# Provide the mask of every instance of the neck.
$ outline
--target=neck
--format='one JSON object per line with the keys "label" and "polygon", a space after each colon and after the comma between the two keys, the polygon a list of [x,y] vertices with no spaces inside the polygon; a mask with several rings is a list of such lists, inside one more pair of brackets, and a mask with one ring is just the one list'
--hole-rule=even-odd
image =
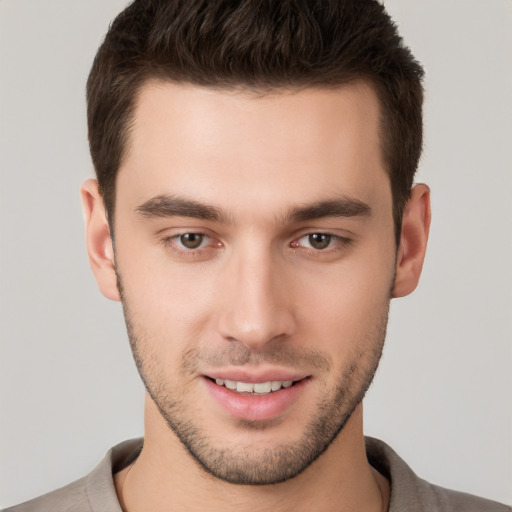
{"label": "neck", "polygon": [[202,511],[206,509],[213,512],[249,511],[254,512],[271,510],[277,512],[318,510],[342,512],[369,511],[381,512],[386,509],[389,498],[389,486],[386,479],[379,474],[368,464],[362,431],[362,406],[356,409],[342,431],[324,453],[298,476],[279,484],[255,486],[229,484],[206,473],[193,459],[176,437],[152,410],[155,406],[148,400],[146,404],[146,432],[143,450],[136,461],[115,476],[115,485],[123,509],[127,512],[141,512],[145,510],[175,510]]}

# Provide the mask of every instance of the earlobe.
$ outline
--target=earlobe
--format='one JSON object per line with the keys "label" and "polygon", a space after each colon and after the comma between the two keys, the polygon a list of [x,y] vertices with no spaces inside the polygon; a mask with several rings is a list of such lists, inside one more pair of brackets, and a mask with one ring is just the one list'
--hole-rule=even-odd
{"label": "earlobe", "polygon": [[106,298],[116,301],[120,301],[120,295],[118,290],[113,246],[108,222],[103,200],[98,189],[98,184],[96,180],[91,179],[84,182],[80,190],[85,224],[86,236],[86,242],[90,265],[96,279],[99,289]]}
{"label": "earlobe", "polygon": [[411,293],[416,288],[419,281],[425,255],[431,219],[430,198],[430,191],[427,185],[419,184],[414,187],[404,212],[402,222],[400,243],[397,254],[395,278],[392,294],[394,298],[405,296]]}

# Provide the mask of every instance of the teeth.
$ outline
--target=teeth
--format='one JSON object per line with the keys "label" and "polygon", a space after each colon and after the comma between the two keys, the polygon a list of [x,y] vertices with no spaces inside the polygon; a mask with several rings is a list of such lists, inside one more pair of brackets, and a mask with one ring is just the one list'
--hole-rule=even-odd
{"label": "teeth", "polygon": [[252,393],[254,390],[254,384],[251,383],[237,382],[236,387],[237,392],[242,393],[240,392],[245,392]]}
{"label": "teeth", "polygon": [[271,384],[271,390],[274,391],[279,390],[281,387],[281,382],[279,381],[272,381]]}
{"label": "teeth", "polygon": [[253,387],[254,387],[254,392],[259,393],[269,393],[272,389],[272,383],[270,382],[267,382],[263,383],[255,383]]}
{"label": "teeth", "polygon": [[229,388],[227,389],[236,390],[237,388],[237,383],[234,381],[228,380],[226,379],[224,383],[225,387]]}
{"label": "teeth", "polygon": [[282,388],[289,388],[293,383],[293,381],[272,381],[257,383],[247,383],[239,381],[233,381],[226,379],[219,379],[215,379],[216,384],[235,391],[239,393],[249,393],[263,395],[279,390]]}

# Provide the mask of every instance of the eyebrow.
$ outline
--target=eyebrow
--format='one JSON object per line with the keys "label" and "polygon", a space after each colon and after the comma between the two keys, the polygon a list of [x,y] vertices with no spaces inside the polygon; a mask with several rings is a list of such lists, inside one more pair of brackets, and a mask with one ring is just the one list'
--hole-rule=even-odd
{"label": "eyebrow", "polygon": [[307,205],[294,208],[289,211],[284,218],[291,222],[303,222],[326,217],[367,217],[371,215],[372,211],[369,205],[357,199],[348,197],[342,197],[334,199],[322,201]]}
{"label": "eyebrow", "polygon": [[211,221],[222,222],[227,223],[227,216],[218,208],[210,205],[206,205],[193,200],[171,195],[159,195],[148,200],[134,210],[145,219],[173,217],[177,216],[194,218]]}
{"label": "eyebrow", "polygon": [[[164,194],[153,197],[134,209],[144,219],[175,217],[187,217],[223,223],[231,223],[228,215],[219,208],[182,197]],[[326,200],[292,208],[283,217],[283,223],[298,223],[328,217],[365,217],[371,215],[371,206],[357,199],[348,197],[342,197],[330,200]]]}

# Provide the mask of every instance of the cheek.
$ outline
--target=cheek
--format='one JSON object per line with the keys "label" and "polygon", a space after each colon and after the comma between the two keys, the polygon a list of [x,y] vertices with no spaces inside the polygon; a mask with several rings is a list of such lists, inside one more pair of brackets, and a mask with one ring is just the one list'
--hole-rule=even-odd
{"label": "cheek", "polygon": [[153,344],[167,345],[172,351],[179,346],[183,351],[199,338],[199,334],[205,330],[212,317],[212,306],[216,300],[216,287],[212,280],[207,278],[207,274],[192,265],[177,265],[170,262],[148,257],[142,254],[131,253],[128,259],[119,258],[118,271],[122,279],[124,298],[128,307],[131,321],[137,333],[141,333],[148,339],[154,340]]}
{"label": "cheek", "polygon": [[322,341],[331,349],[338,350],[343,347],[349,351],[351,346],[355,351],[363,340],[375,338],[375,332],[380,330],[383,321],[387,316],[394,271],[393,258],[368,258],[365,263],[361,258],[357,263],[340,265],[336,270],[321,278],[318,276],[301,285],[309,290],[302,305],[302,316],[308,326],[308,331],[317,339],[321,336]]}

